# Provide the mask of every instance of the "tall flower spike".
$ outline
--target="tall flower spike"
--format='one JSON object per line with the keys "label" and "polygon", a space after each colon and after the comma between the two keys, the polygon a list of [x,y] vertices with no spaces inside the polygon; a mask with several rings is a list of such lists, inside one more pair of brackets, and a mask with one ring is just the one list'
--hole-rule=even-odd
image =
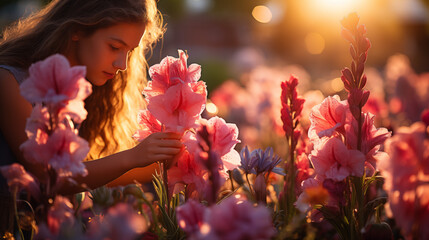
{"label": "tall flower spike", "polygon": [[351,68],[347,68],[343,69],[341,78],[344,84],[345,88],[349,93],[348,102],[353,116],[357,121],[360,116],[361,110],[367,101],[369,96],[369,91],[364,91],[363,89],[366,84],[367,78],[364,73],[364,65],[367,59],[368,51],[371,45],[369,40],[366,36],[366,29],[364,25],[358,25],[359,21],[359,18],[355,12],[343,19],[341,23],[343,27],[341,35],[350,43],[350,51],[352,58]]}
{"label": "tall flower spike", "polygon": [[282,106],[281,113],[281,117],[283,124],[283,128],[286,134],[286,137],[289,138],[293,136],[294,129],[296,128],[298,123],[299,117],[303,108],[303,105],[305,101],[304,99],[298,96],[297,88],[298,80],[295,76],[291,75],[289,80],[282,82],[281,85],[282,90],[281,99]]}
{"label": "tall flower spike", "polygon": [[292,220],[295,210],[294,203],[296,200],[295,192],[294,191],[296,178],[295,180],[296,173],[295,158],[294,154],[297,143],[300,136],[300,131],[297,127],[299,122],[299,118],[305,101],[303,98],[298,97],[297,87],[298,83],[298,80],[295,76],[291,75],[289,79],[281,83],[282,94],[281,95],[281,102],[282,106],[281,113],[281,119],[283,123],[283,127],[289,147],[289,159],[286,163],[285,168],[286,173],[285,182],[285,189],[287,189],[286,200],[285,204],[288,221]]}

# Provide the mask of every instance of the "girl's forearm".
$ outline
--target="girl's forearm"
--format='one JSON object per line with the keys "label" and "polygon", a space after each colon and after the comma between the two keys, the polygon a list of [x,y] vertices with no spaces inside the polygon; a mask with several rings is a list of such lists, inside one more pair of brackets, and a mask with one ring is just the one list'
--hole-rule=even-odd
{"label": "girl's forearm", "polygon": [[61,188],[60,192],[64,194],[72,194],[90,189],[93,189],[104,185],[116,179],[134,167],[130,161],[131,157],[131,150],[125,150],[96,160],[84,162],[88,173],[85,177],[79,176],[74,177],[74,180],[79,184],[77,185],[67,184]]}

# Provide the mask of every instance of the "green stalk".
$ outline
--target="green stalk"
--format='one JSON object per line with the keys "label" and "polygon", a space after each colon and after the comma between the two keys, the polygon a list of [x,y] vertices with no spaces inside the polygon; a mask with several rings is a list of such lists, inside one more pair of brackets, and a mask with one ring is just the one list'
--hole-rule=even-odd
{"label": "green stalk", "polygon": [[254,193],[251,186],[248,176],[247,172],[246,174],[246,179],[249,186],[249,189],[252,194],[254,194]]}
{"label": "green stalk", "polygon": [[19,232],[22,240],[23,238],[24,240],[24,236],[22,230],[20,226],[18,213],[17,206],[17,197],[16,199],[17,192],[17,188],[15,187],[13,191],[13,197],[14,209],[15,217],[17,224]]}
{"label": "green stalk", "polygon": [[[360,231],[364,226],[364,213],[363,215],[364,209],[364,204],[363,183],[363,177],[356,177],[358,178],[354,178],[354,183],[356,190],[357,203],[358,223],[358,228],[357,230],[360,237]],[[362,141],[362,124],[363,126],[362,117],[362,106],[360,106],[359,109],[360,115],[359,113],[358,125],[358,129],[357,150],[361,152],[362,145],[361,147]]]}
{"label": "green stalk", "polygon": [[168,187],[168,182],[167,167],[165,162],[162,162],[164,163],[160,163],[162,164],[163,180],[164,186],[166,191],[167,201],[167,210],[169,213],[170,209],[170,195]]}
{"label": "green stalk", "polygon": [[228,170],[229,177],[231,185],[232,191],[233,193],[235,190],[233,182],[232,175],[232,174],[231,170]]}
{"label": "green stalk", "polygon": [[288,185],[288,190],[287,188],[288,195],[286,196],[287,202],[287,222],[291,221],[295,213],[295,209],[294,205],[295,199],[295,164],[294,157],[295,159],[294,152],[294,145],[293,136],[291,136],[288,142],[290,143],[289,147],[290,151],[289,156],[290,157],[288,167],[288,174],[287,178],[288,180],[286,184]]}

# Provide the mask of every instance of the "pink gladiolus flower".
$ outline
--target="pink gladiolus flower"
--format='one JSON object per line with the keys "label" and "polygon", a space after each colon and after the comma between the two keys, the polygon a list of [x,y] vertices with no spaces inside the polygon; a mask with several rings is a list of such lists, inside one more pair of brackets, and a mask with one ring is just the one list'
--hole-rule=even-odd
{"label": "pink gladiolus flower", "polygon": [[308,133],[310,140],[316,140],[325,136],[329,137],[333,135],[335,132],[344,133],[344,126],[346,123],[346,118],[349,112],[347,101],[341,101],[338,95],[333,96],[325,98],[322,103],[317,105],[312,108],[310,115],[310,120],[311,124]]}
{"label": "pink gladiolus flower", "polygon": [[382,175],[385,179],[384,189],[387,191],[389,200],[387,209],[390,216],[395,218],[398,225],[402,230],[407,239],[417,238],[424,239],[429,236],[429,231],[426,227],[429,223],[429,141],[426,131],[426,127],[422,122],[418,122],[409,127],[403,127],[398,130],[393,137],[387,140],[385,144],[386,148],[386,152],[390,155],[391,159],[384,159],[378,163]]}
{"label": "pink gladiolus flower", "polygon": [[128,204],[124,203],[119,203],[114,206],[108,209],[107,213],[101,218],[94,218],[94,220],[90,222],[88,232],[88,239],[100,239],[123,240],[130,240],[135,239],[139,234],[143,234],[148,228],[148,224],[143,216],[136,213],[132,206]]}
{"label": "pink gladiolus flower", "polygon": [[320,144],[316,146],[309,156],[311,162],[314,167],[316,175],[317,175],[322,179],[329,178],[337,181],[341,181],[350,175],[361,177],[363,175],[364,169],[365,157],[360,151],[347,149],[343,142],[337,138],[333,137],[329,138],[323,138]]}
{"label": "pink gladiolus flower", "polygon": [[23,152],[24,156],[27,160],[36,162],[47,166],[48,164],[58,171],[61,176],[65,176],[80,175],[84,176],[87,174],[87,170],[82,162],[89,151],[89,147],[87,141],[76,135],[74,131],[67,129],[62,125],[58,127],[49,138],[46,134],[40,133],[38,137],[33,139],[29,139],[20,146],[20,148]]}
{"label": "pink gladiolus flower", "polygon": [[201,75],[201,70],[199,65],[193,64],[187,67],[187,56],[183,51],[179,50],[180,59],[177,59],[169,56],[163,59],[160,64],[155,65],[150,68],[149,72],[152,79],[142,93],[147,97],[148,104],[147,108],[153,115],[157,119],[166,127],[166,130],[172,131],[183,132],[188,129],[197,127],[196,121],[200,119],[200,115],[204,109],[207,96],[206,86],[204,81],[198,81]]}
{"label": "pink gladiolus flower", "polygon": [[183,132],[187,129],[197,127],[196,121],[201,118],[200,117],[205,105],[206,99],[205,92],[204,90],[204,95],[194,91],[189,84],[181,83],[170,87],[166,90],[165,94],[154,96],[149,99],[148,109],[160,122],[164,124],[167,130]]}
{"label": "pink gladiolus flower", "polygon": [[49,122],[50,118],[49,113],[47,108],[42,106],[41,104],[37,104],[33,107],[31,115],[27,120],[26,127],[26,131],[27,137],[31,139],[38,138],[43,138],[38,134],[45,134],[47,138],[47,134],[49,131]]}
{"label": "pink gladiolus flower", "polygon": [[32,64],[29,69],[29,77],[20,86],[21,93],[29,102],[36,103],[41,103],[57,105],[58,109],[66,108],[62,110],[72,115],[73,119],[77,122],[83,121],[86,117],[87,113],[83,106],[83,100],[92,93],[91,84],[85,79],[86,67],[82,66],[77,66],[71,67],[68,61],[63,55],[55,54],[42,61]]}
{"label": "pink gladiolus flower", "polygon": [[[379,151],[380,147],[384,142],[387,139],[391,136],[391,132],[390,132],[385,128],[376,128],[374,124],[374,116],[370,113],[362,113],[363,119],[361,142],[361,152],[366,155],[367,169],[369,170],[368,174],[372,175],[377,168],[376,164],[379,160],[384,159],[388,159],[389,157],[385,152]],[[357,149],[358,128],[358,124],[356,120],[352,118],[351,124],[346,125],[346,132],[347,146],[351,149]]]}
{"label": "pink gladiolus flower", "polygon": [[141,141],[151,134],[157,132],[161,132],[162,130],[162,126],[160,122],[147,110],[140,110],[138,114],[138,122],[142,127],[142,129],[139,129],[134,133],[133,138],[137,140],[137,141]]}
{"label": "pink gladiolus flower", "polygon": [[317,180],[313,178],[308,178],[301,183],[302,187],[302,191],[299,196],[296,202],[295,203],[295,207],[296,205],[297,209],[304,213],[310,210],[313,205],[317,204],[321,204],[326,205],[328,202],[329,196],[329,192],[325,189],[320,181]]}
{"label": "pink gladiolus flower", "polygon": [[213,117],[208,120],[201,119],[200,123],[206,126],[209,134],[209,140],[211,143],[211,150],[215,152],[220,156],[226,170],[232,170],[238,167],[241,163],[240,157],[238,153],[234,148],[237,143],[241,143],[238,139],[238,129],[236,125],[230,123],[226,123],[224,119],[217,117]]}
{"label": "pink gladiolus flower", "polygon": [[[169,190],[172,191],[179,192],[184,189],[184,185],[188,185],[187,190],[187,194],[190,196],[204,196],[207,189],[207,170],[202,167],[199,163],[195,161],[195,156],[187,151],[183,151],[179,157],[178,161],[176,166],[171,167],[168,171],[168,176]],[[193,194],[192,190],[196,190],[197,195]]]}
{"label": "pink gladiolus flower", "polygon": [[26,172],[23,166],[17,163],[14,163],[11,165],[0,167],[0,171],[3,176],[7,179],[7,182],[11,192],[18,191],[22,189],[26,189],[30,195],[36,199],[40,199],[40,190],[38,185],[35,180],[30,174]]}
{"label": "pink gladiolus flower", "polygon": [[192,84],[196,83],[201,76],[201,66],[197,64],[191,64],[188,68],[187,63],[187,54],[181,50],[179,50],[179,58],[168,56],[162,60],[160,64],[157,64],[149,68],[149,74],[152,80],[153,81],[148,82],[148,87],[145,88],[144,93],[147,96],[152,97],[160,94],[164,94],[170,87],[179,83]]}
{"label": "pink gladiolus flower", "polygon": [[47,224],[51,233],[55,234],[59,233],[61,228],[66,226],[69,227],[73,226],[74,222],[75,222],[73,206],[71,202],[65,197],[58,195],[55,198],[54,202],[48,213]]}
{"label": "pink gladiolus flower", "polygon": [[226,123],[224,119],[217,117],[213,117],[208,120],[201,119],[201,124],[206,125],[209,133],[213,151],[216,151],[220,156],[224,155],[234,148],[237,143],[240,143],[240,140],[238,140],[238,129],[236,125],[230,123]]}
{"label": "pink gladiolus flower", "polygon": [[305,100],[298,96],[297,88],[298,80],[295,76],[291,75],[289,80],[282,82],[281,85],[282,90],[281,97],[282,108],[281,111],[281,119],[283,123],[283,128],[287,136],[289,137],[293,136],[294,129],[296,128],[296,123],[299,119]]}
{"label": "pink gladiolus flower", "polygon": [[296,179],[295,184],[296,182],[296,194],[297,196],[302,192],[301,187],[301,183],[305,180],[313,176],[314,172],[314,168],[310,168],[310,162],[306,154],[302,153],[303,154],[298,155],[296,161],[296,166],[297,170]]}
{"label": "pink gladiolus flower", "polygon": [[198,232],[203,224],[205,212],[207,209],[205,206],[196,201],[192,199],[190,199],[184,204],[176,208],[176,211],[177,221],[179,225],[188,235],[192,235]]}
{"label": "pink gladiolus flower", "polygon": [[53,155],[49,161],[50,165],[60,173],[60,175],[64,174],[65,176],[78,175],[87,176],[87,171],[83,162],[85,158],[89,151],[89,146],[87,141],[82,138],[78,136],[73,132],[69,130],[60,128],[56,130],[50,137],[47,144],[51,147]]}
{"label": "pink gladiolus flower", "polygon": [[252,203],[244,199],[238,195],[227,198],[218,205],[214,205],[205,215],[205,222],[200,229],[199,236],[200,237],[195,239],[217,239],[222,240],[249,239],[270,239],[274,236],[275,232],[271,219],[271,214],[265,206],[260,206],[254,207]]}

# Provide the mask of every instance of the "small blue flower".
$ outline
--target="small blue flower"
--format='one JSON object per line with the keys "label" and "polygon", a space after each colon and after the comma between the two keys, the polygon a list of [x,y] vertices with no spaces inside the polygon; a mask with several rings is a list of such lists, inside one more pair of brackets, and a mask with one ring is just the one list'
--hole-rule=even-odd
{"label": "small blue flower", "polygon": [[265,173],[274,172],[281,175],[285,175],[285,174],[282,168],[276,167],[282,160],[281,158],[273,153],[273,148],[269,147],[264,151],[261,149],[254,150],[251,155],[252,155],[252,158],[255,158],[256,164],[255,169],[257,174]]}
{"label": "small blue flower", "polygon": [[273,153],[273,148],[269,147],[264,151],[261,149],[256,149],[250,153],[247,146],[240,151],[241,160],[241,164],[240,168],[247,174],[251,173],[259,175],[259,174],[273,172],[281,175],[285,175],[284,171],[281,167],[276,167],[282,160],[281,158]]}
{"label": "small blue flower", "polygon": [[254,169],[256,162],[254,158],[252,158],[252,154],[249,151],[247,146],[246,146],[241,150],[240,154],[241,160],[241,166],[238,167],[243,170],[245,174],[249,174],[251,173],[255,174],[256,173]]}

